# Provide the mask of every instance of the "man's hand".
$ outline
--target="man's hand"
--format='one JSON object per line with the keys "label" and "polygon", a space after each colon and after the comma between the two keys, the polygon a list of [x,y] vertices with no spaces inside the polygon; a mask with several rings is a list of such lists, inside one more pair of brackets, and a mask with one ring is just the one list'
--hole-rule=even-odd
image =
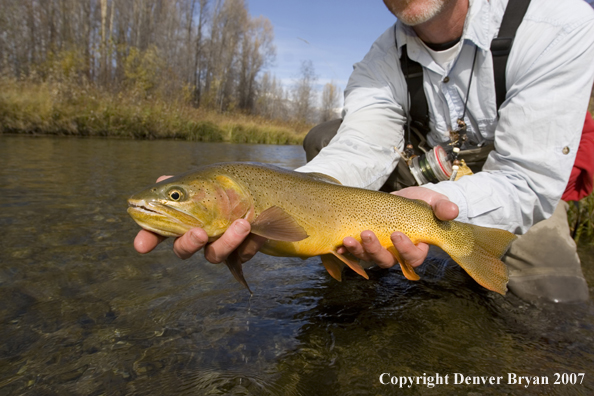
{"label": "man's hand", "polygon": [[[235,252],[243,264],[254,256],[267,239],[254,235],[250,235],[251,226],[249,222],[243,219],[238,219],[228,228],[220,238],[209,244],[208,241],[208,236],[204,230],[200,228],[193,228],[180,237],[176,238],[173,248],[176,255],[182,259],[187,259],[204,247],[204,257],[212,263],[220,263],[226,260],[228,256]],[[166,238],[146,230],[141,230],[137,235],[134,241],[134,247],[140,254],[145,254],[151,251]],[[156,180],[159,182],[172,176],[161,176]]]}
{"label": "man's hand", "polygon": [[[354,238],[348,237],[343,240],[343,247],[339,248],[339,253],[344,253],[349,252],[358,258],[367,261],[374,261],[379,267],[388,268],[394,266],[397,262],[393,255],[387,250],[381,246],[379,241],[373,232],[364,230],[361,234],[361,244]],[[410,187],[393,193],[392,194],[412,199],[420,199],[430,204],[437,218],[441,220],[453,220],[458,216],[459,208],[444,195],[422,187]],[[415,246],[406,235],[400,232],[394,232],[391,236],[392,243],[404,261],[414,267],[421,265],[427,256],[429,245],[421,243]]]}

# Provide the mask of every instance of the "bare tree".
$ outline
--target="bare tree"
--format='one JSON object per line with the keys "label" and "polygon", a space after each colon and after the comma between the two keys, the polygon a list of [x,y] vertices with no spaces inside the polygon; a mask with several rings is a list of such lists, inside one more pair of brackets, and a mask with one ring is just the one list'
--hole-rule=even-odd
{"label": "bare tree", "polygon": [[263,67],[270,63],[274,59],[275,53],[275,48],[273,44],[273,39],[274,35],[272,26],[269,20],[261,17],[248,21],[246,30],[242,41],[238,87],[239,103],[239,108],[253,113],[255,104],[256,77]]}
{"label": "bare tree", "polygon": [[280,119],[285,120],[289,119],[289,102],[287,94],[278,80],[267,71],[257,83],[258,88],[256,98],[255,113],[264,117],[272,119]]}
{"label": "bare tree", "polygon": [[295,82],[291,95],[291,99],[294,107],[293,118],[300,122],[313,122],[315,118],[314,116],[315,108],[315,91],[314,86],[317,80],[313,64],[310,60],[302,62],[299,77]]}
{"label": "bare tree", "polygon": [[325,122],[336,118],[338,114],[337,115],[337,110],[339,103],[339,88],[332,82],[325,84],[322,92],[320,114],[320,122]]}
{"label": "bare tree", "polygon": [[108,4],[107,0],[101,0],[101,33],[100,56],[100,67],[99,76],[100,80],[103,84],[107,84],[108,75],[107,68],[109,63],[108,60],[108,35],[107,30]]}
{"label": "bare tree", "polygon": [[195,42],[194,45],[194,57],[193,78],[193,85],[194,89],[193,96],[193,103],[197,108],[200,104],[200,100],[202,91],[203,62],[204,52],[203,50],[205,46],[203,42],[203,29],[206,22],[208,0],[199,0],[199,8],[198,23]]}
{"label": "bare tree", "polygon": [[208,105],[223,111],[233,103],[231,96],[235,74],[234,68],[237,52],[247,18],[247,12],[243,0],[226,0],[216,2],[210,26],[210,39],[208,45],[208,53],[205,78],[205,100]]}

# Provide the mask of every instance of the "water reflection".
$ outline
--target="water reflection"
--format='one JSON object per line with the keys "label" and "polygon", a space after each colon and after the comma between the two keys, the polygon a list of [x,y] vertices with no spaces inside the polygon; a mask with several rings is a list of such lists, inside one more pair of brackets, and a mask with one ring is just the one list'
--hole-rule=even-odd
{"label": "water reflection", "polygon": [[[245,267],[245,275],[255,294],[252,298],[232,277],[224,266],[209,264],[199,257],[184,262],[174,257],[168,241],[148,256],[139,256],[130,245],[138,226],[126,215],[126,197],[163,174],[177,174],[203,164],[224,161],[266,161],[292,169],[305,162],[300,147],[40,138],[0,136],[0,227],[4,231],[0,243],[0,319],[0,393],[20,395],[60,394],[159,395],[170,394],[315,395],[402,394],[400,389],[378,383],[381,372],[411,376],[460,373],[467,375],[546,375],[553,381],[555,372],[586,372],[584,385],[537,387],[472,385],[428,388],[418,385],[404,391],[409,394],[590,394],[594,389],[592,383],[594,350],[592,306],[537,307],[482,291],[460,268],[439,257],[425,264],[420,283],[407,282],[396,270],[372,272],[369,282],[350,273],[342,284],[330,279],[316,257],[305,261],[259,255]],[[586,278],[594,285],[592,249],[581,250]]]}

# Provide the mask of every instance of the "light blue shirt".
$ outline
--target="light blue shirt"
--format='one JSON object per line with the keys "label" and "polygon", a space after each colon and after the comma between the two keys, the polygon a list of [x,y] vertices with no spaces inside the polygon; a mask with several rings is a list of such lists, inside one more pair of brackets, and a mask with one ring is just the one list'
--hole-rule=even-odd
{"label": "light blue shirt", "polygon": [[507,97],[497,114],[490,42],[497,34],[507,0],[471,0],[462,36],[462,44],[455,60],[444,69],[437,64],[411,28],[398,22],[377,40],[363,60],[355,65],[346,90],[342,124],[336,136],[317,157],[298,171],[324,173],[337,179],[346,185],[379,190],[398,163],[405,139],[403,129],[406,120],[407,90],[399,59],[402,45],[406,45],[410,57],[424,67],[424,89],[429,105],[431,131],[427,139],[432,145],[449,143],[449,129],[455,129],[457,119],[462,115],[475,49],[478,49],[465,120],[471,145],[496,144],[482,171],[454,182],[447,181],[423,186],[444,194],[460,208],[458,220],[479,225],[501,228],[517,233],[525,233],[533,224],[552,215],[567,184],[579,143],[594,76],[594,11],[584,0],[533,0],[518,30],[508,61],[506,72]]}

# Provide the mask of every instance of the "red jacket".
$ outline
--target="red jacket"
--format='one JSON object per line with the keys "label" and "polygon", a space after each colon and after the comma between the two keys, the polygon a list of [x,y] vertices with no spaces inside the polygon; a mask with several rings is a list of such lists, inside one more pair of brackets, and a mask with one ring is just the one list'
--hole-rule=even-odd
{"label": "red jacket", "polygon": [[592,193],[594,185],[594,121],[589,112],[586,112],[586,118],[574,165],[570,177],[568,184],[565,191],[562,196],[562,200],[567,201],[578,201]]}

